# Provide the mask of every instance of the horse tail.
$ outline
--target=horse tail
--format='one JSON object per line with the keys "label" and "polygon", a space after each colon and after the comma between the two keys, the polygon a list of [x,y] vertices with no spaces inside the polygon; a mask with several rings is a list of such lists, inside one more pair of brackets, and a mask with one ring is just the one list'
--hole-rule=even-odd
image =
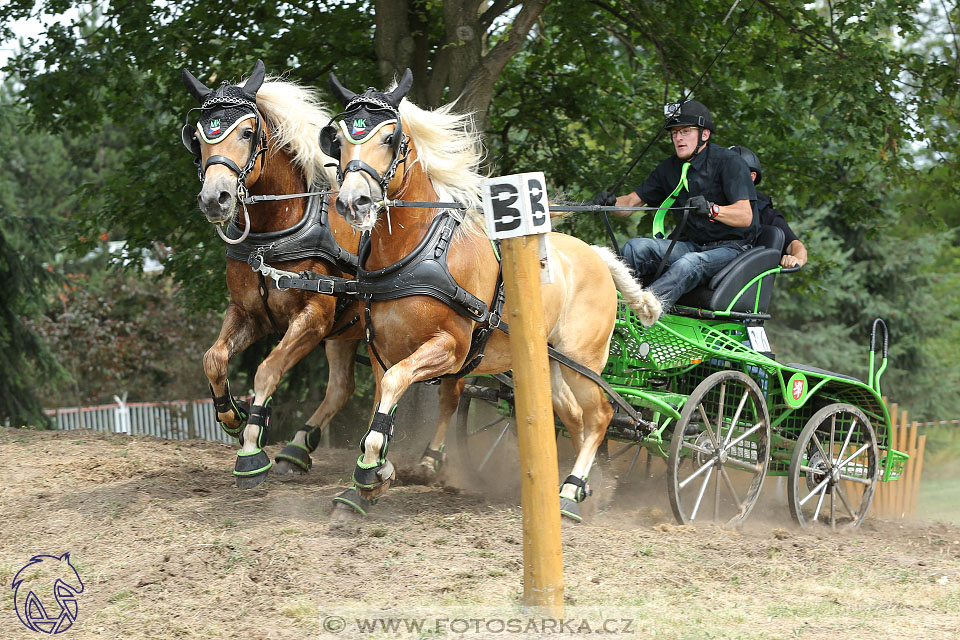
{"label": "horse tail", "polygon": [[651,326],[658,320],[662,313],[662,304],[655,294],[643,288],[634,278],[631,269],[607,247],[591,245],[592,249],[602,258],[609,270],[617,289],[626,303],[637,315],[643,325],[647,327]]}

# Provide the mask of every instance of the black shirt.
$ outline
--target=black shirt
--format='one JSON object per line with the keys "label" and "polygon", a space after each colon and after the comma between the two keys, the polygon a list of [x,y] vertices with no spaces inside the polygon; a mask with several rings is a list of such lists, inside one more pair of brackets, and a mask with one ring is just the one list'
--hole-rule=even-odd
{"label": "black shirt", "polygon": [[[753,245],[759,231],[759,220],[757,210],[757,196],[747,165],[738,154],[724,147],[708,142],[706,146],[693,160],[687,175],[689,190],[681,189],[673,206],[683,206],[692,195],[703,195],[707,201],[726,206],[742,200],[750,200],[753,211],[753,219],[749,227],[734,227],[693,214],[689,215],[682,239],[701,244],[726,240],[734,240]],[[680,179],[682,161],[674,155],[660,163],[635,191],[645,204],[658,207],[675,189]],[[682,212],[674,211],[677,224],[682,218]]]}
{"label": "black shirt", "polygon": [[782,213],[773,206],[770,196],[759,191],[757,194],[758,199],[757,204],[761,224],[778,227],[783,231],[785,239],[783,250],[783,255],[786,255],[787,249],[792,242],[799,239],[789,226]]}

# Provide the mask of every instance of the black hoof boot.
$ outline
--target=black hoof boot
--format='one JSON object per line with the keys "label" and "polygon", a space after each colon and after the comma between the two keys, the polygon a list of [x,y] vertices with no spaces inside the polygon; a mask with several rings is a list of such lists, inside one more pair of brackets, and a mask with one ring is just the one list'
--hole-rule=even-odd
{"label": "black hoof boot", "polygon": [[[301,445],[291,440],[275,457],[277,473],[292,475],[301,475],[307,473],[312,465],[310,454],[316,447],[315,443],[311,447],[311,441],[318,440],[320,429],[306,425],[298,430],[306,433],[304,439],[307,444]],[[318,432],[318,438],[311,438],[312,431]]]}
{"label": "black hoof boot", "polygon": [[353,476],[355,488],[361,491],[368,499],[377,497],[388,489],[391,481],[395,479],[396,475],[395,468],[386,457],[389,444],[394,432],[394,419],[392,415],[378,412],[374,416],[369,429],[360,442],[360,450],[365,451],[366,438],[372,432],[383,433],[384,441],[379,453],[379,460],[376,464],[370,465],[363,464],[363,454],[358,459]]}
{"label": "black hoof boot", "polygon": [[251,489],[263,483],[273,463],[262,449],[267,437],[270,419],[269,398],[264,406],[254,405],[251,409],[248,419],[248,424],[258,426],[257,448],[249,452],[239,451],[233,473],[235,477],[237,487],[241,489]]}
{"label": "black hoof boot", "polygon": [[585,479],[571,475],[566,478],[561,486],[569,484],[576,488],[575,500],[560,495],[560,510],[561,516],[566,517],[576,522],[582,522],[583,518],[580,509],[580,503],[591,493],[586,483]]}
{"label": "black hoof boot", "polygon": [[562,497],[560,499],[560,510],[561,516],[565,517],[579,523],[582,522],[583,518],[580,512],[579,503],[568,498]]}
{"label": "black hoof boot", "polygon": [[[360,496],[357,492],[355,488],[350,488],[332,499],[335,506],[334,516],[345,514],[344,510],[347,509],[346,514],[358,516],[366,516],[368,511],[375,501],[368,500]],[[337,519],[343,519],[338,517]]]}
{"label": "black hoof boot", "polygon": [[238,453],[234,473],[236,481],[236,486],[241,489],[250,489],[260,485],[266,480],[269,470],[274,464],[263,450],[259,449],[249,454]]}
{"label": "black hoof boot", "polygon": [[354,483],[357,488],[367,491],[373,491],[388,483],[395,478],[395,468],[389,460],[385,460],[381,463],[371,467],[367,467],[362,464],[362,455],[358,460],[353,476]]}

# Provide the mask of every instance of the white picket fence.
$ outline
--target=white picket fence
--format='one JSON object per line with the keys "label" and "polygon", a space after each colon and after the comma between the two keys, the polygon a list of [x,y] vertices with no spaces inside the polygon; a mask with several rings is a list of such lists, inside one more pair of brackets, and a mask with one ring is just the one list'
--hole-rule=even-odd
{"label": "white picket fence", "polygon": [[44,412],[53,419],[56,429],[65,430],[89,429],[106,433],[153,436],[166,439],[181,440],[193,438],[230,443],[236,441],[222,431],[216,421],[212,399],[155,403],[124,403],[117,398],[117,403],[84,407],[49,409]]}

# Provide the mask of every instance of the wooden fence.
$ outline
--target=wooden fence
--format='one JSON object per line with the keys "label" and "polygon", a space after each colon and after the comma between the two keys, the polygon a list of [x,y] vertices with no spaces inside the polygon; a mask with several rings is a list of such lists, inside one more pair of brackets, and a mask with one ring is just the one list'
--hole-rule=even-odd
{"label": "wooden fence", "polygon": [[96,406],[50,409],[44,412],[53,419],[56,428],[62,430],[92,429],[99,432],[132,435],[144,435],[176,440],[195,438],[230,443],[236,441],[220,429],[216,421],[212,399],[155,403],[128,403],[120,402]]}
{"label": "wooden fence", "polygon": [[885,519],[900,520],[915,517],[923,464],[926,436],[918,434],[918,421],[908,422],[908,411],[900,409],[897,403],[887,403],[891,421],[890,446],[894,449],[907,453],[910,457],[906,464],[900,479],[894,482],[882,482],[878,484],[872,505],[874,516]]}

